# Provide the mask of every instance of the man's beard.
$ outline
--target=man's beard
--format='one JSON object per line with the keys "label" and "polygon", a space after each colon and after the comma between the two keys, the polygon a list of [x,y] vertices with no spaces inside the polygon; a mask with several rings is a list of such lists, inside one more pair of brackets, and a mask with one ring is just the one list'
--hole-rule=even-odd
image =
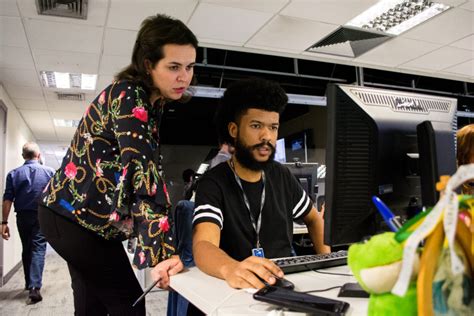
{"label": "man's beard", "polygon": [[[248,146],[241,142],[239,135],[238,134],[235,143],[235,152],[234,154],[236,158],[241,165],[246,168],[254,171],[258,171],[262,170],[269,164],[274,160],[275,154],[275,148],[270,142],[266,141],[256,145]],[[253,155],[253,151],[264,146],[268,146],[271,151],[269,158],[265,161],[260,162],[255,159]]]}

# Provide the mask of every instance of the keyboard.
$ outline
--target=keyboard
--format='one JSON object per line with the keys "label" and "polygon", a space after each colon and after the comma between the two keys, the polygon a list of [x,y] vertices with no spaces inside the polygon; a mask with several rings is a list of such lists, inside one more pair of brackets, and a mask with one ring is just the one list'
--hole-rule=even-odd
{"label": "keyboard", "polygon": [[340,251],[334,252],[326,254],[320,254],[299,256],[279,258],[270,259],[279,266],[285,274],[318,269],[327,268],[336,266],[347,265],[347,251],[342,250]]}

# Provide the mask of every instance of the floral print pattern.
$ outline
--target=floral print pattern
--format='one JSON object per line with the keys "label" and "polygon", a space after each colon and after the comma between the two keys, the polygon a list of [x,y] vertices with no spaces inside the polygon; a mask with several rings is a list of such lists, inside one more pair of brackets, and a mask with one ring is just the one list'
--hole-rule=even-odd
{"label": "floral print pattern", "polygon": [[159,163],[153,157],[159,157],[159,139],[157,133],[164,103],[160,101],[152,107],[149,101],[149,95],[140,85],[127,81],[115,82],[102,91],[86,110],[64,159],[61,168],[57,170],[42,196],[42,204],[107,239],[123,240],[135,236],[139,238],[133,263],[139,268],[152,266],[174,254],[175,250],[173,243],[168,215],[170,201]]}

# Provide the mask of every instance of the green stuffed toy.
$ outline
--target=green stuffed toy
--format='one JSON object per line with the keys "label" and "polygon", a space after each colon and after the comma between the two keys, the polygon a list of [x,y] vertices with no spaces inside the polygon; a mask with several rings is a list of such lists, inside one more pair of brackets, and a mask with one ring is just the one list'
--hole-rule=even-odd
{"label": "green stuffed toy", "polygon": [[368,315],[417,315],[417,310],[416,277],[419,264],[415,264],[414,272],[412,275],[412,282],[405,296],[400,297],[390,293],[391,289],[397,281],[401,266],[403,254],[403,246],[394,239],[395,234],[389,232],[373,236],[369,241],[363,243],[359,243],[351,245],[348,251],[348,264],[361,287],[370,294],[368,310]]}

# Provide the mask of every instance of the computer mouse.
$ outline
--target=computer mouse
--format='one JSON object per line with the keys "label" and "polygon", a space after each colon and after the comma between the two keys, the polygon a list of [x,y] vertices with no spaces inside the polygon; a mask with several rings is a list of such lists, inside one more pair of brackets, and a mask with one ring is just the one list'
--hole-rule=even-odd
{"label": "computer mouse", "polygon": [[279,278],[275,276],[276,281],[275,284],[270,284],[266,281],[257,276],[264,284],[266,286],[272,286],[279,287],[292,290],[295,286],[292,282],[284,278]]}
{"label": "computer mouse", "polygon": [[272,286],[284,288],[288,289],[293,290],[295,287],[294,283],[284,278],[276,278],[276,282]]}

